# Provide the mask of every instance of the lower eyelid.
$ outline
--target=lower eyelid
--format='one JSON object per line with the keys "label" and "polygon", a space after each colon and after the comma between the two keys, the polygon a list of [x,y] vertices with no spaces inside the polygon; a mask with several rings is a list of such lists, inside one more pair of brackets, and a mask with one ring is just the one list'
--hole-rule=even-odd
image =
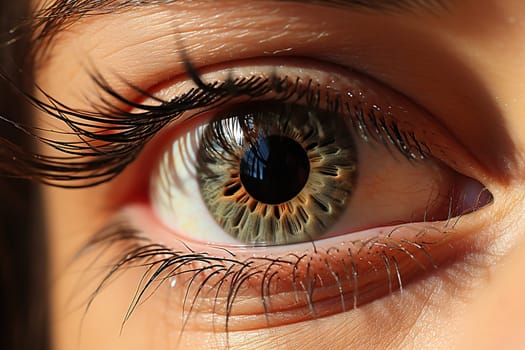
{"label": "lower eyelid", "polygon": [[[460,253],[459,245],[454,246],[456,242],[464,237],[464,232],[470,232],[477,223],[471,222],[458,230],[459,219],[448,222],[418,223],[375,229],[356,234],[352,239],[337,237],[314,242],[279,247],[265,248],[223,247],[176,240],[166,241],[167,230],[161,226],[149,208],[139,205],[127,207],[117,216],[147,235],[148,239],[170,250],[144,262],[146,282],[149,278],[171,287],[170,297],[176,298],[171,304],[187,315],[192,325],[204,330],[226,330],[230,331],[256,329],[293,323],[350,310],[368,302],[402,289],[415,277],[433,271],[441,264]],[[158,270],[161,264],[171,260],[169,268]],[[159,271],[159,276],[151,277]]]}

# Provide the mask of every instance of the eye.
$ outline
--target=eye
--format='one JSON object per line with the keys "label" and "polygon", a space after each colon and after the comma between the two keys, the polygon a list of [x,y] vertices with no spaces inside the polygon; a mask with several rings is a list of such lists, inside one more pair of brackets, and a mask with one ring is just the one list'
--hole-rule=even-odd
{"label": "eye", "polygon": [[[194,116],[190,127],[178,129],[158,163],[151,180],[151,200],[153,208],[163,223],[184,240],[219,244],[256,246],[289,244],[354,233],[367,229],[414,222],[446,220],[482,207],[491,200],[479,182],[460,174],[433,156],[427,140],[418,138],[426,128],[416,124],[424,117],[419,113],[407,114],[407,110],[398,107],[410,102],[369,81],[365,91],[366,78],[350,72],[328,73],[328,66],[317,71],[300,67],[277,68],[258,66],[259,73],[254,74],[254,67],[247,76],[246,69],[237,69],[232,81],[261,81],[273,79],[273,91],[266,91],[270,96],[239,102],[231,101],[225,106]],[[400,117],[393,112],[392,100],[397,104]],[[322,86],[329,79],[330,86]]]}
{"label": "eye", "polygon": [[[489,204],[493,196],[476,178],[478,165],[459,143],[430,115],[393,90],[358,73],[329,64],[302,60],[281,58],[277,60],[244,61],[235,67],[210,68],[198,74],[189,69],[191,78],[174,84],[134,107],[141,111],[155,111],[161,120],[180,115],[179,119],[145,150],[134,167],[136,175],[148,168],[148,199],[127,203],[122,213],[134,228],[121,230],[127,240],[142,242],[139,246],[133,245],[117,265],[147,266],[130,309],[134,309],[157,283],[170,281],[175,312],[182,312],[185,327],[192,323],[201,329],[248,330],[293,323],[346,311],[400,289],[413,278],[433,269],[455,253],[452,242],[462,237],[455,234],[461,218]],[[128,191],[133,192],[145,181],[132,181]],[[266,171],[259,168],[272,164],[271,175]]]}

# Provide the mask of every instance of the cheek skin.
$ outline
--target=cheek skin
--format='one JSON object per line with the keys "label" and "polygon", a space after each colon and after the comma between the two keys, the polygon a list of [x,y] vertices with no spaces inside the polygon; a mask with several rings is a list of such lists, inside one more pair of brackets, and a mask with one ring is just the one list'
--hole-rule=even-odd
{"label": "cheek skin", "polygon": [[465,335],[457,348],[486,349],[504,348],[517,349],[523,347],[523,329],[525,329],[525,304],[522,300],[525,292],[525,279],[518,277],[523,275],[525,267],[525,245],[521,245],[518,249],[514,250],[510,256],[503,260],[498,268],[493,269],[490,274],[490,283],[473,298],[473,302],[468,309],[468,317],[463,330]]}
{"label": "cheek skin", "polygon": [[515,186],[520,194],[517,198],[508,198],[508,207],[511,214],[504,217],[495,217],[495,220],[506,223],[503,227],[508,239],[500,240],[500,244],[492,247],[492,254],[499,259],[498,264],[492,264],[484,271],[483,280],[483,288],[478,288],[474,291],[469,299],[469,304],[465,311],[465,319],[459,330],[462,337],[455,342],[458,349],[490,349],[499,348],[518,349],[523,346],[523,330],[525,326],[525,304],[522,299],[525,292],[525,280],[522,276],[525,266],[525,248],[523,236],[523,226],[517,221],[508,219],[508,217],[521,218],[525,210],[522,197],[525,190],[522,184],[516,184]]}

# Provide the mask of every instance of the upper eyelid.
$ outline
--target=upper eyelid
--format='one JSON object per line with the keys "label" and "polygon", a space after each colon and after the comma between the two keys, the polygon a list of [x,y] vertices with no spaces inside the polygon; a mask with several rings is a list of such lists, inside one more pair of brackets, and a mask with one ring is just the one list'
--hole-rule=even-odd
{"label": "upper eyelid", "polygon": [[[41,157],[42,162],[36,163],[37,167],[45,165],[39,169],[41,178],[63,187],[85,187],[108,181],[118,174],[137,157],[146,143],[168,124],[179,118],[181,115],[173,115],[174,111],[167,115],[154,114],[155,104],[151,107],[132,100],[113,89],[102,74],[91,73],[96,85],[109,96],[113,97],[119,104],[108,104],[110,100],[93,101],[94,111],[83,112],[67,106],[49,96],[51,103],[37,101],[41,107],[61,119],[65,117],[74,119],[64,119],[67,125],[74,126],[71,132],[88,137],[79,143],[65,144],[61,141],[50,141],[54,147],[59,147],[65,154],[70,153],[77,156],[76,160],[63,158],[62,160]],[[440,159],[466,175],[479,178],[480,172],[472,157],[464,155],[462,149],[447,142],[446,145],[455,151],[451,152],[445,148],[441,148]],[[186,79],[190,81],[193,79],[198,85],[205,85],[205,81],[200,81],[200,72],[221,70],[224,66],[208,67],[204,70],[195,71],[193,64],[183,55],[189,75]],[[262,58],[268,64],[282,65],[280,69],[286,70],[286,62],[293,65],[299,63],[310,65],[312,61],[302,61],[296,57]],[[130,89],[144,98],[155,98],[155,93],[130,85]],[[468,171],[477,169],[473,174],[457,168],[465,158],[470,159]],[[332,65],[326,71],[334,70],[342,75],[351,71]],[[238,65],[251,65],[250,61],[240,61],[226,64],[231,67]],[[178,105],[177,113],[181,114],[192,107]],[[144,129],[144,134],[131,133],[132,128]],[[147,120],[154,115],[162,118],[153,123]],[[53,172],[44,168],[48,164],[59,170]],[[379,84],[372,79],[363,77],[370,81],[366,84]],[[446,160],[457,159],[452,165]],[[164,101],[166,106],[173,105],[169,101]],[[130,109],[143,109],[142,113]],[[379,94],[377,98],[381,102],[383,97]],[[436,127],[437,120],[432,123]],[[390,89],[385,86],[381,89]],[[429,126],[427,130],[433,130]]]}
{"label": "upper eyelid", "polygon": [[[321,70],[338,72],[340,79],[346,75],[351,74],[347,79],[359,79],[362,86],[374,90],[370,95],[377,95],[378,106],[385,106],[384,93],[393,98],[391,94],[398,95],[386,86],[371,86],[378,83],[368,79],[365,75],[359,78],[353,73],[343,68],[325,64],[324,68],[318,67],[319,72],[312,68],[312,61],[298,59],[294,57],[282,57],[278,59],[266,59],[228,63],[230,68],[226,68],[222,65],[197,70],[200,78],[205,83],[223,82],[228,78],[240,78],[247,72],[251,72],[248,77],[260,77],[256,71],[266,72],[268,76],[286,74],[296,76],[291,71],[298,70],[303,72],[302,79],[310,75],[322,76]],[[419,142],[428,143],[432,151],[431,158],[438,158],[445,164],[459,172],[482,181],[482,171],[471,156],[460,146],[450,136],[446,131],[438,126],[438,122],[413,105],[400,95],[394,100],[404,106],[406,112],[391,116],[403,133],[415,131],[417,135],[422,131],[428,134],[419,134],[416,138]],[[218,111],[227,110],[243,102],[234,100],[225,105],[221,104],[191,111],[174,119],[152,139],[145,143],[145,148],[141,155],[112,187],[119,195],[112,195],[111,207],[118,208],[122,203],[136,200],[135,195],[126,190],[126,184],[139,182],[139,188],[148,189],[148,169],[152,169],[154,163],[162,152],[169,144],[181,128],[187,128],[201,122]],[[173,84],[166,87],[170,92],[160,95],[162,99],[167,100],[179,97],[195,86],[189,77],[184,80],[178,77]],[[260,96],[252,101],[268,99],[272,100],[273,92],[269,92],[268,96]],[[151,104],[155,105],[159,102],[144,100],[140,98],[138,103],[147,105]],[[280,67],[280,71],[276,71],[270,67],[274,64]],[[421,147],[424,152],[429,150],[426,145]],[[157,95],[156,91],[149,91],[148,94]],[[141,202],[145,194],[137,196]],[[310,67],[310,72],[306,73],[305,67]],[[319,108],[327,108],[323,102]],[[370,129],[368,135],[375,135]],[[393,151],[398,145],[391,145]],[[131,112],[141,113],[140,109]],[[341,86],[348,87],[340,81]],[[351,90],[356,94],[359,90]],[[241,70],[240,66],[247,66]]]}
{"label": "upper eyelid", "polygon": [[[376,112],[380,114],[384,113],[402,123],[422,124],[420,128],[427,129],[429,136],[433,133],[443,135],[447,133],[439,120],[409,98],[391,87],[357,71],[329,63],[303,58],[282,56],[278,58],[265,58],[236,61],[216,66],[202,67],[196,68],[190,58],[186,64],[188,78],[182,79],[177,78],[174,82],[164,83],[162,87],[154,87],[161,90],[163,98],[174,98],[179,93],[187,91],[192,85],[183,88],[178,85],[193,81],[202,87],[209,83],[220,82],[226,82],[229,78],[236,79],[240,77],[259,78],[259,73],[249,74],[244,71],[263,71],[266,77],[279,79],[282,77],[291,78],[290,80],[301,78],[303,82],[299,84],[304,90],[304,79],[309,77],[324,76],[329,72],[333,75],[332,87],[320,86],[323,95],[322,99],[327,97],[332,98],[338,94],[354,93],[361,94],[367,102],[376,101],[377,105],[369,105],[368,108],[374,108]],[[344,88],[333,96],[330,90],[337,86]],[[472,157],[471,159],[476,170],[481,172],[481,166]],[[403,104],[397,106],[398,100],[392,100],[393,96],[403,99]],[[348,79],[353,82],[346,86],[339,79]],[[278,73],[270,68],[271,64],[279,68]],[[160,92],[155,90],[149,93],[155,96]],[[324,84],[314,79],[313,84]],[[455,149],[458,145],[450,146]],[[216,78],[216,74],[223,78]],[[375,125],[369,125],[372,129]],[[326,101],[321,101],[323,105]],[[425,118],[420,117],[425,114]],[[386,95],[382,94],[388,91]]]}
{"label": "upper eyelid", "polygon": [[[263,33],[256,30],[236,32],[235,25],[216,36],[212,32],[203,32],[196,27],[180,43],[176,19],[163,16],[159,19],[146,16],[154,28],[159,28],[154,41],[148,43],[139,38],[149,35],[147,30],[131,33],[128,38],[121,37],[122,26],[129,25],[127,16],[117,16],[109,21],[107,30],[114,33],[119,40],[108,42],[101,41],[94,43],[87,40],[92,58],[93,64],[99,68],[124,77],[135,84],[146,87],[167,82],[184,71],[179,54],[180,44],[185,45],[197,66],[212,65],[231,60],[233,54],[236,60],[271,55],[276,52],[297,56],[306,56],[341,64],[357,69],[377,78],[415,100],[420,106],[424,106],[447,125],[481,163],[487,174],[501,183],[508,182],[510,174],[510,164],[514,164],[514,145],[500,120],[501,113],[484,86],[453,56],[435,34],[413,24],[403,25],[390,18],[381,18],[382,27],[374,26],[376,16],[351,16],[349,25],[343,27],[345,34],[337,39],[337,50],[328,43],[336,28],[329,25],[318,26],[319,15],[315,19],[301,14],[302,23],[293,23],[277,36],[267,35],[261,44]],[[462,135],[463,129],[456,127],[458,118],[465,120],[465,124],[476,125],[468,130],[468,138]],[[243,27],[261,18],[254,16],[235,20]],[[107,58],[107,50],[115,50],[115,41],[122,45],[120,54]],[[112,84],[120,91],[126,87],[119,79],[114,79],[108,74]],[[90,89],[84,78],[79,78],[78,85]],[[498,146],[498,149],[486,149],[485,142]],[[277,22],[267,23],[270,34]],[[417,65],[411,64],[415,56],[422,58]],[[197,16],[191,23],[197,24],[204,19]],[[385,67],[384,54],[388,53],[389,64]],[[478,103],[465,103],[461,96]],[[94,40],[98,40],[96,32],[89,32]],[[83,33],[73,30],[72,34],[81,37]],[[100,67],[98,60],[104,57],[104,65]],[[374,35],[368,33],[371,26],[376,31]],[[140,22],[136,22],[133,27],[142,28]],[[450,85],[453,75],[459,78]],[[67,49],[69,39],[62,42]],[[91,25],[82,22],[82,28]],[[61,60],[60,53],[56,58],[57,62]],[[313,48],[323,47],[322,52]],[[225,43],[224,37],[232,38]],[[70,61],[70,56],[61,58]],[[257,41],[260,45],[250,45]],[[416,55],[411,55],[417,47]],[[216,23],[212,20],[204,23]]]}

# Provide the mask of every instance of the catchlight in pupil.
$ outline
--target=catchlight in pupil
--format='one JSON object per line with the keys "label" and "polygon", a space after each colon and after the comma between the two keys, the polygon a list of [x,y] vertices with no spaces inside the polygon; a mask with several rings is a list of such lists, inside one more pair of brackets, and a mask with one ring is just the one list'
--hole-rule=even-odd
{"label": "catchlight in pupil", "polygon": [[272,135],[255,141],[255,144],[245,151],[241,159],[240,166],[240,178],[243,185],[247,192],[258,201],[268,204],[280,204],[292,199],[303,189],[308,179],[310,170],[309,160],[306,151],[295,141],[287,137]]}

